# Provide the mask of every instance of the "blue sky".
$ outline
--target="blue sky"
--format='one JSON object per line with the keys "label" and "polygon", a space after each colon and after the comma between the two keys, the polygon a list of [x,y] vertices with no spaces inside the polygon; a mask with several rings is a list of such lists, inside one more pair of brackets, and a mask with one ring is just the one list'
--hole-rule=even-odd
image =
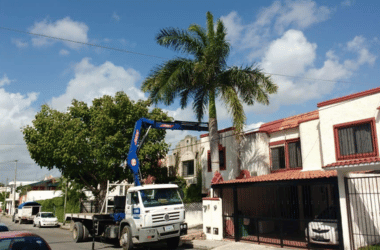
{"label": "blue sky", "polygon": [[[224,21],[232,48],[228,65],[251,65],[255,63],[265,72],[272,75],[273,81],[279,85],[279,92],[271,97],[269,106],[256,105],[245,108],[247,119],[247,129],[252,129],[262,123],[317,109],[316,104],[321,101],[377,87],[380,74],[378,58],[380,50],[379,24],[380,2],[347,0],[335,1],[188,1],[31,1],[14,1],[0,1],[0,27],[30,32],[125,50],[151,56],[126,53],[38,37],[0,29],[0,148],[0,183],[14,177],[14,163],[5,163],[16,159],[20,161],[18,179],[23,180],[41,179],[48,172],[38,168],[30,158],[23,141],[20,128],[31,122],[42,104],[46,103],[59,110],[65,110],[73,98],[79,99],[90,103],[93,98],[123,90],[133,99],[147,98],[140,90],[141,83],[153,67],[178,54],[156,44],[154,38],[160,29],[168,27],[186,28],[193,23],[205,25],[207,11],[211,11],[216,19],[220,18]],[[191,108],[181,111],[176,104],[169,107],[159,105],[177,120],[195,120]],[[227,111],[221,103],[218,110],[219,129],[223,129],[232,125]],[[167,140],[174,145],[188,133],[177,131],[168,133]],[[53,171],[53,175],[58,176],[58,171]]]}

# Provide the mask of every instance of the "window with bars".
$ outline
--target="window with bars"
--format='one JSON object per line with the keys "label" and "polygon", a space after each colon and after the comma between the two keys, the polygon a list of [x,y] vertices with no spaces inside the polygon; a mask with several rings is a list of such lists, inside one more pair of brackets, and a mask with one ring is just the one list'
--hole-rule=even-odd
{"label": "window with bars", "polygon": [[270,144],[271,162],[272,171],[302,168],[302,162],[301,145],[299,139],[294,139],[290,140],[272,143]]}
{"label": "window with bars", "polygon": [[374,119],[368,119],[355,122],[342,124],[334,126],[335,140],[335,144],[337,160],[341,160],[359,158],[370,157],[378,155],[377,148],[377,142],[375,134],[375,123]]}

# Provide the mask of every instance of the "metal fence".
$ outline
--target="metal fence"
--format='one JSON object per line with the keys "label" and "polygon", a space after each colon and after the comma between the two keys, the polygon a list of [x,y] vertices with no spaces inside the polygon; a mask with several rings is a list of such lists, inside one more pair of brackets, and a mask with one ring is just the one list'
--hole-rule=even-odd
{"label": "metal fence", "polygon": [[306,248],[313,249],[318,248],[322,244],[326,245],[323,249],[335,249],[342,248],[341,233],[341,225],[339,207],[337,183],[336,179],[318,183],[306,182],[301,183],[297,182],[277,183],[274,185],[237,185],[226,188],[224,187],[220,190],[220,194],[223,200],[223,211],[224,237],[234,239],[238,241],[242,240],[260,243],[266,243],[297,248]]}
{"label": "metal fence", "polygon": [[358,249],[364,247],[380,244],[380,176],[369,176],[365,177],[345,177],[345,183],[347,202],[347,207],[349,222],[350,239],[351,243],[351,249]]}
{"label": "metal fence", "polygon": [[194,202],[192,203],[186,203],[184,204],[185,208],[185,211],[202,211],[202,202]]}

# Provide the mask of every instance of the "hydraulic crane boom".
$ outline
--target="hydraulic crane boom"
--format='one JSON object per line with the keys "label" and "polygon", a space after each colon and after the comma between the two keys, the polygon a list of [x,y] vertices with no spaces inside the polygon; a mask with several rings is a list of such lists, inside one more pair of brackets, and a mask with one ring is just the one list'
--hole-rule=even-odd
{"label": "hydraulic crane boom", "polygon": [[131,170],[133,174],[134,178],[135,186],[141,186],[139,175],[139,171],[140,167],[138,157],[138,152],[145,138],[140,142],[141,129],[145,129],[148,128],[148,133],[150,128],[162,129],[181,130],[208,131],[208,123],[202,122],[191,122],[183,121],[165,122],[155,121],[145,118],[141,118],[136,122],[132,138],[131,143],[130,149],[127,158],[127,165]]}

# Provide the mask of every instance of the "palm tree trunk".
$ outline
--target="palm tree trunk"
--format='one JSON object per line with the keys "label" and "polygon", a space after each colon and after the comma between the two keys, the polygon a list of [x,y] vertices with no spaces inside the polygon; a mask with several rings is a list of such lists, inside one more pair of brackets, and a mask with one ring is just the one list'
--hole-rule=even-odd
{"label": "palm tree trunk", "polygon": [[219,163],[219,152],[218,148],[219,144],[219,138],[217,122],[216,113],[215,98],[215,94],[214,92],[210,92],[209,101],[209,132],[211,159],[211,168],[213,173],[217,172],[215,171],[220,171],[219,168],[220,164]]}

